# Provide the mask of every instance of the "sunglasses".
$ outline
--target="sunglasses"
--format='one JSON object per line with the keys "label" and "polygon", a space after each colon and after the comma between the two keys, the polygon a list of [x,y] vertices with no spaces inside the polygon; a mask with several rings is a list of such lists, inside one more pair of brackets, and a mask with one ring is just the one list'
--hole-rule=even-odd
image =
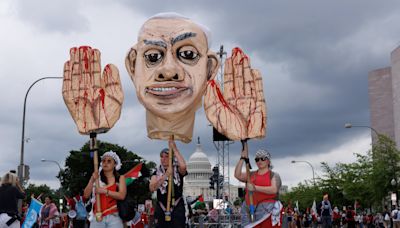
{"label": "sunglasses", "polygon": [[103,159],[102,162],[105,163],[111,163],[115,161],[112,159]]}
{"label": "sunglasses", "polygon": [[257,162],[261,160],[262,161],[264,161],[268,159],[264,157],[265,158],[255,158],[255,162]]}

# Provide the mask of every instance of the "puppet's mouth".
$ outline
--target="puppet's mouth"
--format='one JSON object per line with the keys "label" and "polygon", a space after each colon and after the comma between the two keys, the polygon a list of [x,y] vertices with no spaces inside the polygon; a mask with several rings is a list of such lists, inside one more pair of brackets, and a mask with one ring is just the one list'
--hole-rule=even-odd
{"label": "puppet's mouth", "polygon": [[175,98],[189,92],[189,94],[191,90],[189,87],[177,85],[155,85],[147,87],[146,86],[145,92],[152,95],[156,96],[163,99],[163,98],[166,99]]}

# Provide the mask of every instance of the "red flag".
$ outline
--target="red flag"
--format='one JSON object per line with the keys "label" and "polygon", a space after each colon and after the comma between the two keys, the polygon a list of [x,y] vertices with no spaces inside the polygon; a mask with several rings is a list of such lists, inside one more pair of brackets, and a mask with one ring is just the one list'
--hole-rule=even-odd
{"label": "red flag", "polygon": [[140,163],[138,164],[126,173],[124,175],[126,179],[126,183],[127,185],[131,184],[134,180],[141,176],[141,172],[140,172],[142,167],[142,163]]}
{"label": "red flag", "polygon": [[204,202],[204,199],[202,194],[200,195],[199,196],[198,201],[200,202]]}

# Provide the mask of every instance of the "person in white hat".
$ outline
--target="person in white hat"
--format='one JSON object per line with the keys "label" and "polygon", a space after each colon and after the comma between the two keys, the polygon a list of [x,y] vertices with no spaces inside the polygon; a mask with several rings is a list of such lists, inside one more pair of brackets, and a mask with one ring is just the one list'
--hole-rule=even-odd
{"label": "person in white hat", "polygon": [[[90,226],[91,228],[100,227],[123,227],[123,222],[118,214],[117,200],[124,200],[126,195],[126,187],[125,178],[123,175],[119,175],[117,171],[121,168],[122,163],[118,155],[114,151],[110,151],[105,153],[101,156],[101,162],[99,170],[99,173],[94,172],[87,185],[84,191],[84,198],[89,198],[92,192],[94,184],[97,178],[100,178],[100,187],[97,187],[95,194],[100,194],[102,221],[96,221],[96,219],[92,219]],[[96,202],[93,202],[93,214],[96,214]]]}
{"label": "person in white hat", "polygon": [[[281,227],[280,217],[282,206],[278,198],[279,196],[279,189],[281,185],[281,180],[279,174],[271,170],[271,156],[268,151],[261,149],[256,152],[255,159],[258,170],[250,172],[250,180],[248,180],[247,172],[242,172],[242,167],[244,163],[249,163],[247,146],[245,146],[242,151],[240,159],[235,168],[235,178],[242,182],[246,183],[246,191],[245,202],[243,202],[241,213],[242,215],[242,227]],[[251,222],[249,214],[249,192],[251,192],[253,199],[255,209],[254,218],[255,221]]]}

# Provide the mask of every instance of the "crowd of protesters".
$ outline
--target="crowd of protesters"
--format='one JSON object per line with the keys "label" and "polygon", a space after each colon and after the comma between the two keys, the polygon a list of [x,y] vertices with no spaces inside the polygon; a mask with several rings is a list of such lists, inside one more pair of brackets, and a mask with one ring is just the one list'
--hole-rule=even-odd
{"label": "crowd of protesters", "polygon": [[291,228],[300,228],[304,227],[319,228],[391,228],[400,228],[400,210],[393,206],[391,211],[385,205],[385,209],[381,212],[372,213],[368,210],[363,210],[358,207],[356,211],[353,206],[347,206],[341,207],[333,206],[332,212],[328,215],[331,222],[326,223],[324,221],[323,208],[317,207],[313,209],[308,207],[305,211],[300,211],[296,208],[294,208],[289,204],[285,209],[283,218],[286,223],[286,227]]}

